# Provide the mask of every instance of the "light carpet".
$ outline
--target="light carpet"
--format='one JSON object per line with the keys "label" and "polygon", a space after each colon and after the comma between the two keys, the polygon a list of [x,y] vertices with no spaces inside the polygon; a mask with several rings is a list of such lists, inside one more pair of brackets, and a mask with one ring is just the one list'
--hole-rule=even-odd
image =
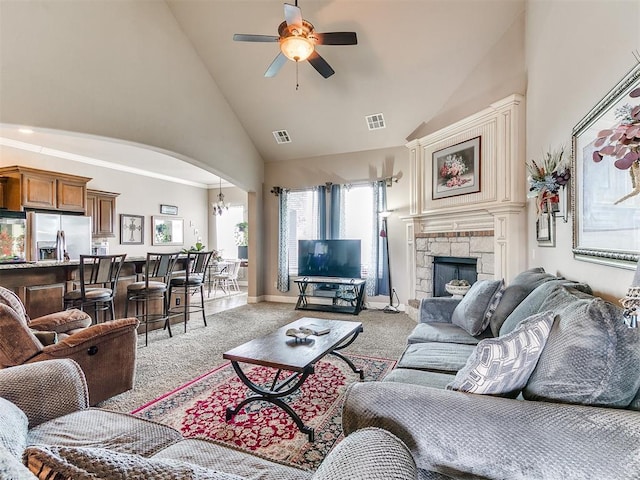
{"label": "light carpet", "polygon": [[[180,430],[185,437],[210,439],[272,460],[307,469],[316,469],[328,452],[342,438],[341,415],[345,392],[349,385],[360,380],[359,376],[350,369],[344,361],[334,357],[326,357],[316,364],[315,371],[298,390],[282,399],[301,417],[305,426],[315,429],[315,442],[309,442],[307,434],[300,432],[292,419],[280,408],[270,403],[261,401],[248,404],[230,420],[226,421],[226,407],[237,405],[248,396],[254,394],[240,381],[229,362],[136,409],[132,413],[143,418],[159,422]],[[394,367],[395,360],[352,355],[348,355],[355,365],[365,371],[365,381],[378,381]],[[274,377],[275,369],[259,366],[250,366],[244,371],[252,381],[258,384],[268,386]]]}
{"label": "light carpet", "polygon": [[207,302],[207,328],[196,314],[188,323],[186,333],[181,323],[172,327],[173,337],[169,338],[168,333],[161,329],[149,332],[149,345],[145,348],[143,332],[137,353],[135,383],[133,389],[101,403],[100,407],[122,412],[128,412],[155,399],[224,364],[223,353],[254,338],[267,334],[301,317],[315,317],[362,322],[364,330],[352,345],[345,349],[344,354],[357,354],[375,357],[398,359],[406,345],[406,338],[417,323],[404,313],[386,314],[378,310],[364,310],[357,316],[345,314],[294,310],[294,304],[286,303],[260,302],[214,313],[214,302]]}

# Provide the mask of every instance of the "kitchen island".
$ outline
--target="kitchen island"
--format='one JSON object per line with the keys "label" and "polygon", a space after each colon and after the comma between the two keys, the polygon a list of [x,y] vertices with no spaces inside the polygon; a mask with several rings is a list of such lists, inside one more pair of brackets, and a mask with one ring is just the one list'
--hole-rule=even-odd
{"label": "kitchen island", "polygon": [[[35,262],[0,264],[0,285],[15,292],[23,302],[29,316],[33,318],[63,310],[64,306],[63,298],[66,291],[78,288],[79,274],[79,260],[62,261],[48,260]],[[116,319],[124,317],[127,286],[137,280],[137,274],[141,273],[146,260],[144,257],[127,257],[121,271],[116,291],[115,302]],[[177,270],[184,270],[184,260],[180,259],[176,266]],[[162,323],[148,325],[151,328],[162,328]],[[136,312],[131,304],[129,312],[130,316]],[[161,302],[151,308],[161,310]],[[171,324],[180,322],[180,318],[173,318]],[[93,311],[87,312],[93,315]]]}

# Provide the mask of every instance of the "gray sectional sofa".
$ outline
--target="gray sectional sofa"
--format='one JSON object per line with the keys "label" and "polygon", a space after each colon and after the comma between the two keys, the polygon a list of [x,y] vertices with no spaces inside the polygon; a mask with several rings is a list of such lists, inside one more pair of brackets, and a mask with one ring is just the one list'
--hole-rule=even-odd
{"label": "gray sectional sofa", "polygon": [[183,438],[180,432],[167,426],[122,413],[88,407],[88,393],[83,371],[72,359],[37,362],[0,370],[0,479],[29,480],[36,478],[51,480],[123,480],[190,480],[395,480],[416,479],[416,466],[406,446],[389,432],[381,429],[365,429],[347,437],[327,456],[316,472],[311,472],[267,460],[205,440]]}
{"label": "gray sectional sofa", "polygon": [[482,293],[475,298],[473,287],[462,301],[449,298],[424,299],[420,304],[419,323],[409,337],[407,346],[396,367],[382,382],[357,384],[349,388],[343,412],[345,434],[370,425],[389,429],[411,448],[421,479],[471,478],[494,479],[640,479],[640,329],[627,329],[620,308],[592,295],[589,286],[555,277],[537,268],[520,273],[506,288],[497,281],[475,288]]}

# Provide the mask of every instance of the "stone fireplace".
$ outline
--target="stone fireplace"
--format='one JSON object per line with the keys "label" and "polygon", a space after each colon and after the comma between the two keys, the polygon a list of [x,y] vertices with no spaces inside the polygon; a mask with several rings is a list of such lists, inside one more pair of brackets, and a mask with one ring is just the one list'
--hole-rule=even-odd
{"label": "stone fireplace", "polygon": [[477,232],[448,232],[422,233],[416,234],[415,242],[416,276],[415,295],[416,299],[434,296],[446,295],[437,283],[436,266],[434,261],[441,257],[448,258],[473,259],[474,279],[465,275],[458,275],[458,279],[468,279],[472,284],[475,279],[492,279],[494,275],[494,256],[493,231],[479,231]]}
{"label": "stone fireplace", "polygon": [[[484,110],[440,130],[420,138],[413,139],[406,145],[409,150],[410,169],[409,214],[406,218],[407,266],[410,273],[409,295],[407,312],[415,319],[420,300],[434,295],[433,258],[440,256],[449,256],[475,259],[477,279],[504,279],[507,283],[526,267],[527,252],[526,217],[526,182],[524,128],[524,96],[512,95],[491,105]],[[478,137],[480,138],[479,174],[475,175],[480,187],[478,192],[434,197],[432,193],[437,180],[433,159],[435,153]]]}

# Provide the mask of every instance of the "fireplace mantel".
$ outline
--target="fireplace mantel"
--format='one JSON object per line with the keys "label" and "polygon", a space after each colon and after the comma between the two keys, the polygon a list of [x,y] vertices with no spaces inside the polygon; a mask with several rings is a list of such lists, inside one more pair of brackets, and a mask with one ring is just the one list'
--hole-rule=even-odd
{"label": "fireplace mantel", "polygon": [[[486,109],[445,128],[421,138],[413,140],[406,145],[410,152],[410,196],[409,215],[404,218],[407,229],[407,246],[414,298],[418,299],[424,296],[424,265],[431,252],[427,250],[425,238],[438,238],[439,243],[451,242],[453,249],[460,240],[451,240],[452,234],[460,233],[464,237],[473,237],[475,231],[479,237],[484,237],[482,250],[471,254],[484,259],[478,266],[478,278],[504,278],[506,283],[526,267],[526,181],[524,96],[512,95],[491,105]],[[480,183],[480,192],[437,199],[432,199],[432,153],[473,138],[481,136]],[[493,260],[493,265],[487,265],[488,258]]]}

